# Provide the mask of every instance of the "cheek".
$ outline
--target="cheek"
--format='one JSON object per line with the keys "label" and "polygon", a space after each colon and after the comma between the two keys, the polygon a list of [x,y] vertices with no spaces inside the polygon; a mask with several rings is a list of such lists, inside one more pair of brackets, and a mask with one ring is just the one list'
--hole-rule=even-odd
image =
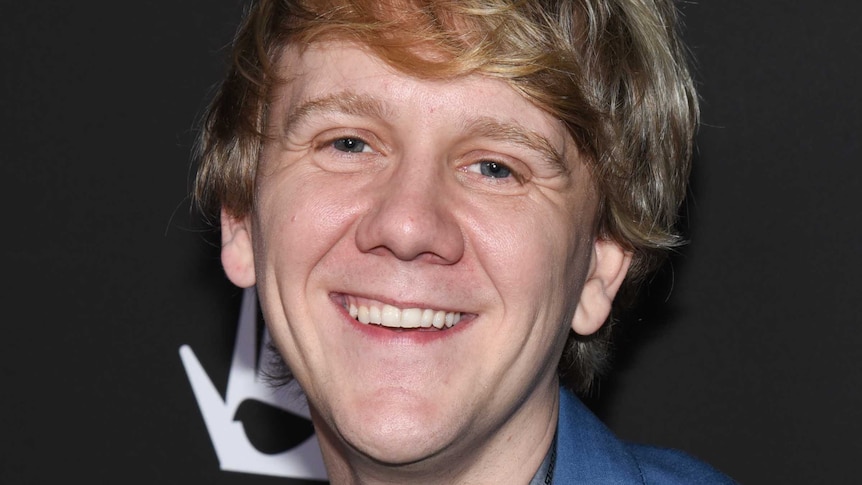
{"label": "cheek", "polygon": [[326,182],[320,177],[296,175],[291,177],[284,176],[275,181],[271,180],[258,191],[258,205],[259,223],[257,229],[260,235],[256,240],[256,249],[260,249],[267,259],[275,264],[269,264],[269,268],[287,266],[293,269],[312,265],[326,254],[348,231],[360,206],[358,196],[352,193],[349,185]]}
{"label": "cheek", "polygon": [[551,300],[559,300],[564,288],[563,276],[571,269],[572,254],[578,249],[573,246],[572,232],[577,230],[574,224],[557,211],[549,210],[508,211],[503,215],[480,214],[473,225],[474,248],[477,258],[503,299],[507,307],[513,299],[521,305],[545,305]]}

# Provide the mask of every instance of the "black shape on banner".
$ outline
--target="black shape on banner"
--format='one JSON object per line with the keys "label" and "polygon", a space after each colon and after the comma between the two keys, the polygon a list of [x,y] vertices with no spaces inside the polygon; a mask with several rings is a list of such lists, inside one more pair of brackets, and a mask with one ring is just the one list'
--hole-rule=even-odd
{"label": "black shape on banner", "polygon": [[298,446],[314,434],[314,428],[310,421],[305,418],[254,399],[246,399],[240,404],[233,419],[242,423],[246,436],[257,451],[267,454],[275,454],[283,452]]}

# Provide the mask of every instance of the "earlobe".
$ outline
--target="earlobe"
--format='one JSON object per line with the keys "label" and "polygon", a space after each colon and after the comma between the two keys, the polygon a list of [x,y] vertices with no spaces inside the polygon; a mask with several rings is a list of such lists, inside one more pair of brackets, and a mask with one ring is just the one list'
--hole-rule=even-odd
{"label": "earlobe", "polygon": [[236,218],[222,209],[221,214],[221,228],[222,240],[221,259],[226,274],[232,283],[241,288],[247,288],[253,286],[256,281],[255,276],[251,230],[248,218]]}
{"label": "earlobe", "polygon": [[583,287],[572,325],[573,330],[580,335],[589,335],[595,333],[606,321],[610,313],[613,301],[626,276],[633,255],[618,244],[606,239],[597,239],[594,245],[589,274]]}

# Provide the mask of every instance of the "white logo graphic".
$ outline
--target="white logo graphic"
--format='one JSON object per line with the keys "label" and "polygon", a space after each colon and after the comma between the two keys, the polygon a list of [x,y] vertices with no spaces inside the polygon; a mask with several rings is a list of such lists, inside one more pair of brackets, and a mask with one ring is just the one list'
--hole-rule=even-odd
{"label": "white logo graphic", "polygon": [[[254,289],[246,289],[242,301],[235,347],[228,379],[226,395],[223,399],[190,347],[185,344],[178,350],[214,447],[222,470],[291,478],[326,480],[326,475],[316,436],[312,434],[306,399],[294,381],[284,389],[275,390],[263,381],[258,371],[264,365],[265,347],[270,337],[265,329],[261,345],[257,347],[257,299]],[[295,447],[270,453],[263,452],[253,445],[248,431],[238,415],[243,414],[242,407],[264,408],[291,413],[286,415],[291,423],[297,424],[310,436]]]}

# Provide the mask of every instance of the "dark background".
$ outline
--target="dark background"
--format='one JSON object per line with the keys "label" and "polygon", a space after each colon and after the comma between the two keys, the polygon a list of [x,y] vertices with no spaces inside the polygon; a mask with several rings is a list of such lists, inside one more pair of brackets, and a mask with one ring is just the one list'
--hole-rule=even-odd
{"label": "dark background", "polygon": [[[231,355],[240,295],[221,274],[214,235],[190,211],[187,196],[196,124],[224,68],[224,50],[242,13],[241,1],[27,2],[0,0],[0,230],[2,268],[0,360],[3,388],[0,404],[0,483],[62,483],[73,477],[92,483],[278,483],[277,479],[221,471],[178,354],[179,346],[189,343],[223,392]],[[743,2],[687,2],[682,7],[703,101],[703,118],[691,197],[687,207],[690,240],[649,288],[643,309],[622,324],[616,370],[591,404],[618,434],[627,439],[684,449],[745,483],[839,483],[852,481],[862,450],[862,381],[859,276],[862,271],[860,109],[862,4],[849,1],[817,2],[756,0]]]}

